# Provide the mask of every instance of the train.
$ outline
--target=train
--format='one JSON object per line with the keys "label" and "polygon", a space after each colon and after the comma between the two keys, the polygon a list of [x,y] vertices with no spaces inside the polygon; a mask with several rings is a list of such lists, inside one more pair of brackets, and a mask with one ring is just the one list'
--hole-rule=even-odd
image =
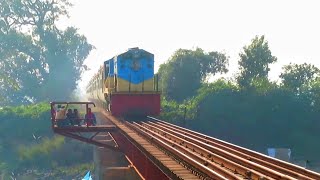
{"label": "train", "polygon": [[160,93],[158,85],[158,76],[154,72],[154,54],[142,49],[136,47],[129,49],[125,52],[115,56],[105,61],[98,71],[89,82],[86,89],[86,93],[89,100],[99,103],[115,116],[158,116],[160,113]]}

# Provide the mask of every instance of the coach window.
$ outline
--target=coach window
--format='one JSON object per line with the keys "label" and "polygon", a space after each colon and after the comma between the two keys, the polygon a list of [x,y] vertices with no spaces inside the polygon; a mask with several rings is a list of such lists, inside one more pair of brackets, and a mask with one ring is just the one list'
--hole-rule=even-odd
{"label": "coach window", "polygon": [[98,74],[97,81],[98,88],[100,88],[100,76]]}
{"label": "coach window", "polygon": [[101,71],[100,76],[100,87],[103,91],[103,71]]}
{"label": "coach window", "polygon": [[97,77],[97,87],[99,90],[100,86],[100,82],[99,79],[100,81],[100,76],[98,74]]}

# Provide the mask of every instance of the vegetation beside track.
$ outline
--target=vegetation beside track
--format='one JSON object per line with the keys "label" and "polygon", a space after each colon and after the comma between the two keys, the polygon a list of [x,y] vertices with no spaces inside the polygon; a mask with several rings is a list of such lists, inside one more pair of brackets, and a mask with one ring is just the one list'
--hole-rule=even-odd
{"label": "vegetation beside track", "polygon": [[[290,148],[292,152],[291,157],[296,160],[303,160],[312,165],[320,161],[320,144],[318,140],[320,133],[320,74],[318,68],[310,64],[291,64],[284,66],[278,81],[272,81],[268,79],[269,65],[278,59],[273,57],[263,36],[254,38],[250,45],[244,47],[244,51],[240,53],[239,64],[239,73],[230,79],[220,78],[212,82],[207,81],[210,73],[203,78],[194,77],[185,69],[196,68],[201,72],[201,58],[203,58],[203,50],[199,49],[191,50],[178,50],[165,64],[160,67],[159,72],[163,93],[161,118],[179,125],[185,126],[220,139],[264,153],[270,148]],[[190,58],[199,63],[199,66],[189,65]],[[177,92],[170,89],[180,88]],[[177,83],[180,87],[174,87]],[[188,87],[193,84],[191,89]]]}
{"label": "vegetation beside track", "polygon": [[0,174],[5,174],[4,176],[9,178],[12,171],[15,175],[20,174],[28,174],[29,177],[40,177],[45,175],[49,178],[53,177],[58,178],[75,177],[79,175],[80,172],[81,176],[87,170],[93,170],[93,147],[86,144],[64,138],[61,136],[54,135],[51,129],[50,112],[48,103],[42,103],[28,106],[6,107],[0,110],[0,153],[2,154],[0,157]]}
{"label": "vegetation beside track", "polygon": [[256,91],[249,93],[243,90],[238,89],[231,84],[223,80],[219,80],[199,90],[199,94],[191,100],[176,106],[175,102],[162,101],[165,107],[162,116],[163,119],[171,119],[174,123],[184,126],[184,108],[187,107],[186,116],[186,124],[196,130],[239,145],[265,153],[267,148],[271,147],[282,148],[291,148],[293,157],[303,158],[306,160],[320,160],[318,154],[320,150],[320,144],[315,142],[320,135],[319,126],[320,124],[319,119],[320,113],[311,106],[311,102],[309,96],[297,96],[288,90],[278,87],[263,93]]}

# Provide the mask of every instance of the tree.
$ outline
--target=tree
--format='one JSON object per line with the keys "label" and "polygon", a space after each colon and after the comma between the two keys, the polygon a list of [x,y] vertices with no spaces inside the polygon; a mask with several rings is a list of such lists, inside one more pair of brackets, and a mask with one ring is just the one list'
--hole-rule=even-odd
{"label": "tree", "polygon": [[6,75],[0,78],[0,96],[5,99],[0,105],[11,105],[24,104],[46,100],[63,100],[67,99],[76,86],[82,71],[82,63],[94,46],[87,42],[86,38],[82,35],[78,34],[77,29],[73,27],[69,27],[63,30],[57,28],[56,23],[62,16],[68,16],[67,9],[72,5],[66,0],[37,0],[33,1],[27,0],[2,0],[0,3],[0,65],[1,73]]}
{"label": "tree", "polygon": [[[309,83],[309,86],[308,93],[307,93],[310,98],[313,110],[317,111],[318,113],[320,110],[320,79],[319,77],[317,78],[313,81]],[[320,121],[318,121],[319,126],[320,125]]]}
{"label": "tree", "polygon": [[162,90],[166,97],[170,100],[182,101],[189,97],[193,96],[201,85],[201,84],[209,75],[213,75],[220,72],[223,73],[227,72],[227,68],[228,58],[225,54],[217,52],[211,52],[205,53],[202,49],[198,48],[196,50],[192,50],[180,49],[176,51],[168,61],[160,66],[159,71],[160,79],[160,83],[162,86]]}
{"label": "tree", "polygon": [[302,87],[307,88],[309,88],[311,82],[315,80],[319,76],[320,70],[316,67],[313,65],[305,63],[303,64],[291,64],[290,62],[290,64],[283,67],[284,72],[280,74],[280,79],[281,77],[283,86],[291,90],[296,93],[297,93],[301,92],[302,88]]}
{"label": "tree", "polygon": [[268,43],[265,39],[264,35],[260,37],[256,36],[252,41],[250,45],[244,47],[242,52],[239,54],[240,58],[239,64],[240,66],[240,73],[238,77],[237,78],[238,84],[242,87],[249,87],[251,83],[251,81],[257,78],[260,79],[262,78],[267,79],[268,77],[268,73],[270,69],[268,65],[277,61],[277,58],[271,54]]}

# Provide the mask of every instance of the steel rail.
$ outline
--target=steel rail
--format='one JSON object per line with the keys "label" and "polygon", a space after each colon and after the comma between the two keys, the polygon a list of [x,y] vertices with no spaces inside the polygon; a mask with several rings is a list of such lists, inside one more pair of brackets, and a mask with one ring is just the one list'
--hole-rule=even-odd
{"label": "steel rail", "polygon": [[143,122],[143,125],[150,129],[152,129],[157,132],[170,139],[172,139],[176,142],[183,145],[187,148],[203,157],[208,161],[214,162],[226,167],[234,172],[242,175],[247,178],[252,179],[261,179],[265,178],[272,179],[271,177],[257,171],[249,168],[240,163],[235,162],[229,159],[228,160],[228,156],[221,156],[221,154],[216,153],[209,150],[203,147],[203,144],[197,142],[193,139],[186,136],[180,136],[174,132],[167,129],[162,128],[157,125],[146,123]]}
{"label": "steel rail", "polygon": [[[182,131],[169,127],[168,126],[162,127],[156,123],[150,122],[152,125],[157,127],[160,126],[159,128],[169,131],[180,137],[187,139],[189,139],[195,143],[195,144],[199,145],[204,148],[213,152],[215,151],[215,149],[211,147],[213,146],[233,154],[239,157],[241,157],[250,161],[261,165],[267,168],[277,171],[282,174],[290,176],[294,178],[312,180],[312,178],[306,176],[298,173],[291,170],[288,170],[282,167],[274,165],[254,157],[251,157],[241,152],[234,150],[235,149],[225,148],[221,147],[221,145],[216,143],[208,143],[208,141],[207,140],[203,141],[203,140],[198,138],[194,135],[187,135]],[[194,141],[194,139],[198,140]]]}
{"label": "steel rail", "polygon": [[166,126],[166,128],[170,128],[175,131],[181,132],[198,140],[206,142],[206,144],[210,144],[218,147],[225,150],[230,151],[237,155],[270,168],[274,169],[278,171],[299,179],[320,179],[320,174],[303,168],[296,165],[291,164],[281,160],[276,159],[254,151],[229,143],[203,134],[184,128],[162,121],[152,117],[148,117],[155,122],[162,124]]}
{"label": "steel rail", "polygon": [[276,179],[289,179],[293,180],[294,178],[291,177],[260,165],[249,161],[245,159],[238,157],[226,151],[221,150],[215,147],[211,146],[215,151],[211,151],[202,147],[208,145],[199,141],[195,139],[187,137],[188,136],[179,137],[175,135],[167,129],[160,129],[152,124],[150,125],[143,123],[151,129],[155,129],[166,136],[170,136],[167,138],[174,139],[174,141],[180,140],[179,141],[187,146],[193,151],[198,152],[201,156],[213,157],[216,159],[213,161],[217,161],[232,170],[239,173],[248,178],[259,179],[264,178],[267,176]]}
{"label": "steel rail", "polygon": [[230,174],[226,174],[222,173],[227,176],[225,177],[219,173],[209,168],[203,164],[195,160],[194,159],[195,154],[185,150],[184,149],[180,147],[176,150],[177,146],[172,146],[172,143],[167,141],[165,138],[159,136],[145,128],[139,124],[134,122],[130,124],[128,121],[127,125],[129,126],[137,132],[163,148],[179,157],[179,159],[181,159],[197,168],[198,170],[203,172],[213,179],[224,179],[222,180],[231,179],[237,179],[239,178],[234,178],[234,176]]}
{"label": "steel rail", "polygon": [[[201,146],[209,150],[211,150],[211,146],[217,147],[218,148],[229,152],[235,155],[256,163],[279,172],[290,176],[294,178],[303,179],[307,179],[311,180],[312,178],[294,171],[293,171],[269,162],[267,162],[256,157],[253,157],[249,155],[226,146],[220,144],[215,142],[210,142],[206,139],[200,138],[196,135],[188,133],[182,130],[169,126],[165,124],[161,124],[166,127],[161,127],[164,129],[169,130],[175,133],[179,133],[177,135],[180,137],[191,137],[198,140],[202,142],[203,143],[200,143],[196,142],[197,145],[201,144]],[[156,127],[158,123],[153,122],[149,122],[152,123]]]}

